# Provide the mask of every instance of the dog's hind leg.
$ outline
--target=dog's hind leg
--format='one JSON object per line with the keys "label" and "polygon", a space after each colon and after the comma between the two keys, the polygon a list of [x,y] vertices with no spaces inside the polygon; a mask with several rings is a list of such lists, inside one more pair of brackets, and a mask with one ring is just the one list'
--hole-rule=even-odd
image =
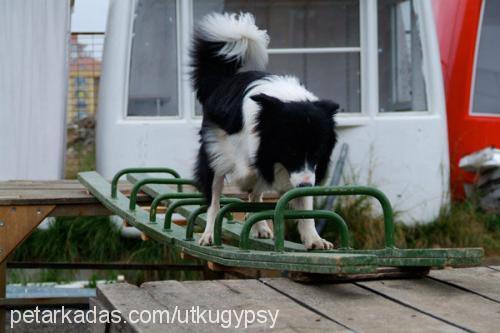
{"label": "dog's hind leg", "polygon": [[[260,221],[258,222],[252,226],[252,236],[256,238],[273,238],[273,233],[269,226],[267,221]],[[262,202],[262,196],[263,196],[262,192],[254,190],[249,195],[249,201],[252,202]]]}
{"label": "dog's hind leg", "polygon": [[207,220],[204,232],[199,240],[199,245],[213,245],[213,235],[215,219],[220,209],[220,197],[222,193],[224,182],[224,176],[215,175],[213,179],[212,185],[211,200],[207,213]]}
{"label": "dog's hind leg", "polygon": [[[332,249],[334,244],[320,237],[316,230],[314,220],[312,219],[298,219],[298,229],[302,242],[307,249]],[[291,201],[291,205],[293,209],[302,210],[313,210],[313,197],[301,197]]]}

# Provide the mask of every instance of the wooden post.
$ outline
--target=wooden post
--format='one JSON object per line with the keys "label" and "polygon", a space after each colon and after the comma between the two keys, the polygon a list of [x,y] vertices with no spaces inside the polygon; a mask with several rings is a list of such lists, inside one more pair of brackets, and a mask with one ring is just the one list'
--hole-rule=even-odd
{"label": "wooden post", "polygon": [[0,262],[4,262],[17,246],[23,242],[29,235],[54,209],[56,205],[40,205],[38,206],[0,206]]}
{"label": "wooden post", "polygon": [[[6,260],[2,262],[0,262],[0,299],[6,298]],[[1,333],[5,332],[6,320],[6,312],[5,308],[0,308],[0,333]]]}
{"label": "wooden post", "polygon": [[[54,210],[55,205],[43,205],[39,206],[1,206],[0,209],[0,299],[6,298],[6,283],[7,259],[17,246],[23,242],[29,235],[40,223],[46,217]],[[5,331],[5,324],[6,315],[5,308],[0,308],[0,333]]]}

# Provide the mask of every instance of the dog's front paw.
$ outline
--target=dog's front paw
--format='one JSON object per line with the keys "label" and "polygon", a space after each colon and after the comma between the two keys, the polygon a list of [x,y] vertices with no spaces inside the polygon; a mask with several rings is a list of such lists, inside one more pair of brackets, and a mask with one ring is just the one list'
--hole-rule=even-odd
{"label": "dog's front paw", "polygon": [[213,243],[213,232],[204,232],[198,241],[199,245],[206,246],[211,246]]}
{"label": "dog's front paw", "polygon": [[273,238],[273,233],[266,221],[260,221],[252,227],[252,236],[255,238]]}
{"label": "dog's front paw", "polygon": [[326,250],[333,249],[334,245],[330,242],[318,236],[316,237],[305,237],[302,241],[306,249],[315,249]]}

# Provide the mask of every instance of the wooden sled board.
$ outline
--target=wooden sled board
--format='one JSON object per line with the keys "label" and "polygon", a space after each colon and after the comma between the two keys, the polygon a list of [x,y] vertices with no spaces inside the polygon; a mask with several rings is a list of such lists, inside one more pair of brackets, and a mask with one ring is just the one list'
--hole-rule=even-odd
{"label": "wooden sled board", "polygon": [[[391,249],[362,250],[357,250],[351,249],[347,250],[309,251],[309,253],[313,252],[351,254],[368,254],[377,256],[376,263],[379,266],[418,267],[467,267],[480,265],[485,251],[481,248],[443,248],[421,249]],[[223,228],[224,236],[239,242],[243,223],[230,223],[224,221]],[[154,197],[162,193],[175,192],[175,189],[166,185],[150,184],[142,187],[144,192]],[[274,246],[273,240],[269,239],[251,239],[252,248],[258,250],[273,250]],[[286,251],[299,252],[304,251],[303,245],[285,240],[285,247]],[[139,181],[151,177],[147,174],[130,174],[126,176],[130,182],[135,183]],[[177,212],[187,218],[196,208],[195,206],[184,206],[177,209]],[[202,217],[197,218],[197,224],[204,225],[205,221]],[[171,200],[166,200],[165,204],[168,205]]]}
{"label": "wooden sled board", "polygon": [[322,252],[318,253],[304,251],[288,252],[282,252],[251,250],[244,251],[226,244],[219,248],[202,246],[198,245],[197,237],[191,241],[185,240],[185,228],[172,223],[171,231],[164,231],[162,223],[149,223],[149,213],[139,207],[132,211],[129,208],[129,199],[119,192],[116,198],[111,198],[111,185],[101,176],[95,172],[85,172],[78,175],[79,179],[99,201],[109,209],[152,238],[161,242],[179,247],[189,254],[203,259],[208,260],[227,266],[231,266],[307,272],[333,274],[368,273],[376,271],[375,256],[367,254],[335,253]]}

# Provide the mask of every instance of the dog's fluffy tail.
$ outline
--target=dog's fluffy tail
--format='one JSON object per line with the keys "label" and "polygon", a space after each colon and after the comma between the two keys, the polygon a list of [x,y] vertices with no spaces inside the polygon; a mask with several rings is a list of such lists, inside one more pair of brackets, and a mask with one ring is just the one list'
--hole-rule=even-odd
{"label": "dog's fluffy tail", "polygon": [[226,77],[234,75],[241,68],[257,70],[263,70],[268,62],[267,46],[270,39],[265,30],[259,30],[255,23],[253,15],[249,13],[231,14],[223,14],[213,13],[204,17],[195,31],[193,47],[191,51],[192,63],[192,80],[199,100],[203,103],[220,81]]}

